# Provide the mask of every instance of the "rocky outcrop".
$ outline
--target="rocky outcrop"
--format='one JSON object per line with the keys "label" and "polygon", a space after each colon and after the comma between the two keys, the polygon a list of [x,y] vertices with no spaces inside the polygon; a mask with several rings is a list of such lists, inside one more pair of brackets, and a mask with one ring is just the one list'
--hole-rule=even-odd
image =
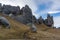
{"label": "rocky outcrop", "polygon": [[10,12],[9,16],[19,22],[24,23],[22,24],[32,23],[32,15],[33,17],[32,12],[28,5],[24,5],[26,6],[24,7],[20,10],[20,15],[17,15],[17,16],[11,13]]}
{"label": "rocky outcrop", "polygon": [[27,24],[27,21],[25,17],[21,15],[19,16],[14,17],[15,20],[24,24]]}
{"label": "rocky outcrop", "polygon": [[53,26],[54,25],[53,16],[48,15],[50,14],[47,15],[47,19],[44,20],[41,15],[39,18],[40,19],[36,19],[34,15],[32,15],[32,11],[28,5],[24,5],[26,6],[24,8],[23,6],[21,10],[19,6],[17,6],[5,5],[4,3],[3,7],[0,3],[0,12],[2,12],[2,14],[6,14],[17,21],[23,23],[24,24],[33,23],[34,25],[34,23],[38,24],[42,24],[43,23],[48,26]]}
{"label": "rocky outcrop", "polygon": [[[27,4],[26,6],[25,4],[25,8],[24,6],[21,10],[19,6],[15,6],[7,5],[3,4],[3,5],[4,6],[0,5],[0,9],[2,7],[1,11],[3,12],[0,12],[4,15],[7,15],[16,20],[25,24],[30,23],[32,23],[32,18],[33,14],[32,16],[32,11]],[[18,15],[19,15],[19,16],[18,17]]]}
{"label": "rocky outcrop", "polygon": [[2,12],[2,4],[0,2],[0,12]]}
{"label": "rocky outcrop", "polygon": [[24,5],[26,6],[21,9],[22,13],[22,16],[24,16],[27,22],[28,24],[28,22],[32,22],[32,12],[28,5]]}
{"label": "rocky outcrop", "polygon": [[54,26],[53,16],[50,16],[50,14],[47,14],[47,19],[44,20],[41,15],[38,20],[39,25],[40,24],[42,24],[42,23],[50,27]]}
{"label": "rocky outcrop", "polygon": [[47,19],[45,19],[45,24],[48,26],[53,26],[54,22],[53,20],[53,16],[50,16],[50,14],[47,14]]}
{"label": "rocky outcrop", "polygon": [[22,8],[21,11],[21,16],[22,16],[24,20],[27,20],[24,22],[28,23],[31,23],[32,21],[32,12],[28,5],[24,5],[26,6]]}
{"label": "rocky outcrop", "polygon": [[41,24],[45,21],[44,20],[41,15],[38,20],[39,24]]}
{"label": "rocky outcrop", "polygon": [[3,4],[3,6],[0,2],[0,11],[1,13],[9,15],[11,13],[15,15],[19,14],[20,12],[20,7],[19,6],[15,6],[7,5]]}

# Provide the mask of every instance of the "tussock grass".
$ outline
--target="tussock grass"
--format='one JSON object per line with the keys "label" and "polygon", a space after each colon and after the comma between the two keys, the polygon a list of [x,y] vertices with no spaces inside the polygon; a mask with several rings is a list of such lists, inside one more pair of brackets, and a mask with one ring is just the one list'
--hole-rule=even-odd
{"label": "tussock grass", "polygon": [[[31,33],[31,31],[30,31],[28,26],[18,22],[12,19],[10,17],[7,16],[4,16],[5,18],[7,18],[9,21],[10,22],[11,28],[10,29],[6,29],[6,28],[0,28],[0,38],[1,40],[10,40],[11,39],[11,40],[20,40],[21,39],[21,40],[25,40],[23,39],[24,38],[24,33],[28,32],[27,34],[25,34],[26,36],[25,36],[25,39],[27,39],[27,40],[60,40],[60,35],[59,35],[60,31],[58,29],[54,29],[46,26],[46,25],[42,24],[39,25],[38,24],[35,24],[37,26],[37,33]],[[3,15],[2,15],[3,16]],[[2,26],[1,27],[2,27]]]}
{"label": "tussock grass", "polygon": [[[29,27],[10,18],[10,17],[7,16],[4,16],[5,18],[7,18],[9,21],[10,22],[10,29],[6,29],[6,28],[0,28],[0,39],[7,38],[7,39],[11,39],[12,38],[12,39],[16,39],[17,38],[17,39],[22,39],[25,32],[29,31]],[[0,27],[2,27],[1,25]],[[0,15],[1,16],[1,15]],[[3,16],[3,15],[2,16]]]}

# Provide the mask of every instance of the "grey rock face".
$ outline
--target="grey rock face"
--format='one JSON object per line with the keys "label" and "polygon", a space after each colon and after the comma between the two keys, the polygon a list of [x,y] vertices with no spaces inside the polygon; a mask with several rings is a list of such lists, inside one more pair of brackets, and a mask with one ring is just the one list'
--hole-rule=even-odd
{"label": "grey rock face", "polygon": [[35,23],[37,22],[37,20],[35,16],[32,16],[32,22]]}
{"label": "grey rock face", "polygon": [[54,25],[53,16],[52,16],[49,14],[47,14],[47,19],[44,20],[41,15],[37,21],[37,23],[42,24],[43,23],[48,26],[50,27],[54,27]]}
{"label": "grey rock face", "polygon": [[[24,5],[26,6],[24,7],[20,10],[20,7],[19,6],[15,6],[7,5],[4,4],[2,7],[2,12],[4,15],[8,15],[9,16],[16,19],[16,20],[25,24],[28,23],[32,23],[32,12],[28,5]],[[16,16],[20,14],[21,12],[21,16]],[[15,17],[16,17],[17,18],[15,18]]]}
{"label": "grey rock face", "polygon": [[24,24],[27,24],[27,20],[21,15],[19,16],[17,16],[14,18],[15,20]]}
{"label": "grey rock face", "polygon": [[28,5],[27,5],[21,9],[22,13],[21,11],[22,15],[22,17],[23,15],[25,19],[26,18],[27,23],[32,22],[32,12]]}
{"label": "grey rock face", "polygon": [[41,24],[45,21],[44,20],[41,15],[38,20],[39,24]]}
{"label": "grey rock face", "polygon": [[2,13],[8,14],[12,13],[12,14],[16,15],[20,13],[20,7],[19,6],[15,6],[7,5],[3,5],[3,8]]}
{"label": "grey rock face", "polygon": [[4,17],[0,16],[0,25],[4,25],[6,28],[10,28],[10,24],[8,20]]}
{"label": "grey rock face", "polygon": [[2,12],[2,4],[0,2],[0,12]]}
{"label": "grey rock face", "polygon": [[[3,13],[6,13],[9,14],[9,15],[11,18],[15,19],[16,21],[23,23],[23,24],[32,23],[32,12],[28,5],[27,5],[20,10],[19,6],[16,7],[15,6],[12,6],[12,7],[10,5],[5,5],[3,6]],[[21,15],[18,16],[16,16],[18,12],[19,13],[20,11]],[[9,10],[7,10],[8,8]],[[6,6],[7,6],[7,7]],[[5,9],[6,8],[6,9]],[[10,8],[10,9],[9,8]],[[15,14],[16,13],[16,14]]]}
{"label": "grey rock face", "polygon": [[2,12],[3,14],[7,14],[7,16],[10,12],[6,9],[5,8]]}
{"label": "grey rock face", "polygon": [[45,19],[45,24],[48,26],[52,26],[54,24],[53,20],[53,16],[49,16],[51,15],[49,13],[47,16],[47,19]]}

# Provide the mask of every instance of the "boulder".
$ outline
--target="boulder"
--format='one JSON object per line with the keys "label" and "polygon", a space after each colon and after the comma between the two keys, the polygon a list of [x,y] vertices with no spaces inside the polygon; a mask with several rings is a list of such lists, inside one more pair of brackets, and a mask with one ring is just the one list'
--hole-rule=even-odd
{"label": "boulder", "polygon": [[31,28],[33,32],[37,32],[37,29],[35,25],[33,23]]}
{"label": "boulder", "polygon": [[37,32],[37,27],[32,23],[28,23],[27,25],[29,26],[31,31],[33,32]]}
{"label": "boulder", "polygon": [[2,25],[7,28],[10,28],[10,24],[8,20],[4,17],[0,16],[0,25]]}

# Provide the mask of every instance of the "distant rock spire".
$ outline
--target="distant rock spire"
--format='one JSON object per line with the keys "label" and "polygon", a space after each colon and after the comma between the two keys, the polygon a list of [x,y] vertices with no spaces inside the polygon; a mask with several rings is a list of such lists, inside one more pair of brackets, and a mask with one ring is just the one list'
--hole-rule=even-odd
{"label": "distant rock spire", "polygon": [[53,18],[54,17],[49,15],[51,14],[47,14],[47,19],[45,19],[45,23],[46,25],[51,27],[54,23]]}
{"label": "distant rock spire", "polygon": [[0,2],[0,14],[2,11],[2,4]]}
{"label": "distant rock spire", "polygon": [[41,15],[38,20],[40,25],[41,24],[42,24],[44,20]]}
{"label": "distant rock spire", "polygon": [[21,11],[22,16],[24,16],[25,20],[26,18],[27,23],[32,22],[32,12],[28,5],[24,5],[26,6],[21,9],[22,13]]}
{"label": "distant rock spire", "polygon": [[52,16],[49,14],[47,14],[47,18],[44,20],[41,15],[38,20],[39,25],[40,24],[44,23],[46,25],[50,27],[53,27],[54,25],[54,23],[53,16]]}

